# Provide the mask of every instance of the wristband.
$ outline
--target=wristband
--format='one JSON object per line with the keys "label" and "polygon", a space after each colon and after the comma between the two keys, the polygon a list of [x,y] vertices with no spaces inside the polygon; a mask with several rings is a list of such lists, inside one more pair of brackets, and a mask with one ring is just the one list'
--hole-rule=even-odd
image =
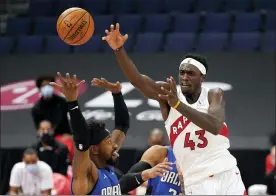
{"label": "wristband", "polygon": [[181,102],[180,101],[179,99],[177,102],[173,107],[175,109],[179,106]]}

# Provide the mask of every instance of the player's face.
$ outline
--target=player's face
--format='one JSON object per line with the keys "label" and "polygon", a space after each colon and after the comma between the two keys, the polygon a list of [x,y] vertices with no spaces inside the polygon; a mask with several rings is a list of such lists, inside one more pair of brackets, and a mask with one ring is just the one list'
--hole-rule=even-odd
{"label": "player's face", "polygon": [[180,67],[179,72],[179,82],[181,89],[182,93],[185,95],[193,94],[199,88],[200,88],[202,81],[202,75],[200,71],[194,66],[190,64],[184,64]]}
{"label": "player's face", "polygon": [[115,145],[113,143],[111,139],[111,136],[109,136],[103,140],[99,145],[99,149],[101,154],[102,154],[104,158],[107,162],[107,164],[112,165],[114,165],[115,164],[118,157],[116,154],[116,150],[117,150]]}
{"label": "player's face", "polygon": [[32,164],[36,164],[38,160],[38,158],[36,154],[25,154],[23,158],[24,163],[27,165]]}

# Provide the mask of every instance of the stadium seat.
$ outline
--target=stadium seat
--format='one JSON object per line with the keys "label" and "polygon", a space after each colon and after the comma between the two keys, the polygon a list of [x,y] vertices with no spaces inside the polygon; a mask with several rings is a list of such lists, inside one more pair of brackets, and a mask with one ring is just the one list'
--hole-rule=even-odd
{"label": "stadium seat", "polygon": [[140,31],[142,23],[142,16],[140,15],[131,14],[128,14],[124,15],[119,15],[118,17],[118,21],[120,25],[120,29],[121,33],[126,34],[124,33],[133,34],[138,33]]}
{"label": "stadium seat", "polygon": [[142,33],[137,35],[137,40],[135,48],[135,52],[157,52],[161,50],[163,41],[162,38],[162,33]]}
{"label": "stadium seat", "polygon": [[203,31],[206,32],[226,32],[229,30],[231,19],[231,15],[228,13],[208,13],[205,17],[205,21],[203,25]]}
{"label": "stadium seat", "polygon": [[[130,34],[129,36],[128,34],[128,40],[125,42],[124,47],[127,51],[131,51],[133,50],[134,42],[134,36]],[[110,47],[106,42],[103,42],[103,51],[108,52],[113,52],[113,51]]]}
{"label": "stadium seat", "polygon": [[274,51],[275,53],[276,49],[276,39],[275,32],[269,32],[265,33],[262,45],[262,49],[263,51],[267,51],[269,52]]}
{"label": "stadium seat", "polygon": [[259,31],[261,28],[261,16],[259,12],[248,13],[240,12],[242,13],[237,13],[235,14],[235,18],[234,31],[237,32],[250,32]]}
{"label": "stadium seat", "polygon": [[261,9],[272,10],[276,11],[276,1],[274,0],[255,0],[255,8],[260,10]]}
{"label": "stadium seat", "polygon": [[56,26],[57,19],[54,17],[36,17],[34,21],[34,34],[37,35],[48,35],[55,34],[57,33]]}
{"label": "stadium seat", "polygon": [[43,37],[41,36],[34,35],[30,36],[26,36],[20,36],[18,39],[17,47],[15,48],[15,52],[20,53],[41,53],[43,48]]}
{"label": "stadium seat", "polygon": [[81,0],[80,5],[81,3],[81,7],[88,11],[93,15],[96,14],[105,14],[107,11],[107,0]]}
{"label": "stadium seat", "polygon": [[114,24],[114,16],[112,15],[98,15],[94,17],[95,28],[95,32],[93,33],[103,35],[105,34],[105,29],[110,29],[110,25],[113,24]]}
{"label": "stadium seat", "polygon": [[30,16],[36,17],[37,16],[48,16],[53,15],[53,5],[51,0],[32,0],[30,1],[29,12]]}
{"label": "stadium seat", "polygon": [[14,44],[14,39],[11,37],[0,37],[0,54],[7,54],[11,52],[13,48]]}
{"label": "stadium seat", "polygon": [[200,19],[200,15],[196,13],[194,14],[177,14],[174,19],[174,24],[173,31],[176,32],[196,32],[198,30]]}
{"label": "stadium seat", "polygon": [[252,32],[254,33],[234,33],[232,34],[232,38],[230,42],[229,47],[228,49],[231,51],[235,51],[239,52],[244,51],[244,52],[255,51],[260,48],[260,37],[259,33]]}
{"label": "stadium seat", "polygon": [[25,35],[29,33],[30,32],[31,22],[30,18],[9,18],[7,22],[7,32],[6,30],[7,35],[13,35],[11,36],[20,35]]}
{"label": "stadium seat", "polygon": [[109,0],[109,12],[112,14],[125,14],[134,12],[135,5],[135,1],[133,0]]}
{"label": "stadium seat", "polygon": [[198,11],[205,11],[216,12],[220,10],[222,5],[222,0],[197,0],[196,9]]}
{"label": "stadium seat", "polygon": [[98,35],[94,35],[89,41],[82,45],[78,46],[74,46],[73,49],[74,47],[74,52],[77,53],[85,53],[96,52],[100,52],[101,49],[104,42],[102,41],[102,37]]}
{"label": "stadium seat", "polygon": [[48,53],[69,53],[71,49],[70,45],[69,45],[64,42],[57,36],[48,36],[46,39],[46,45],[45,52]]}
{"label": "stadium seat", "polygon": [[55,0],[53,1],[54,11],[57,16],[59,16],[61,14],[67,9],[74,7],[80,7],[79,0]]}
{"label": "stadium seat", "polygon": [[194,46],[195,34],[193,33],[169,33],[171,34],[167,34],[166,41],[164,49],[167,52],[187,52],[193,50]]}
{"label": "stadium seat", "polygon": [[276,31],[276,12],[267,12],[266,17],[265,30],[268,31]]}
{"label": "stadium seat", "polygon": [[171,19],[170,15],[166,14],[149,14],[151,15],[147,15],[145,19],[145,32],[154,32],[158,33],[158,32],[162,33],[168,31],[170,26]]}
{"label": "stadium seat", "polygon": [[165,9],[165,0],[139,0],[138,3],[138,13],[149,14],[160,13],[164,11]]}
{"label": "stadium seat", "polygon": [[193,0],[168,0],[166,6],[166,11],[169,12],[173,13],[174,12],[179,13],[186,12],[190,12],[192,9],[195,1]]}
{"label": "stadium seat", "polygon": [[226,49],[226,47],[228,39],[228,34],[226,33],[203,33],[201,34],[200,34],[198,42],[196,49],[197,51],[201,51],[205,52],[208,51],[217,52],[222,51]]}
{"label": "stadium seat", "polygon": [[251,11],[252,9],[252,0],[225,0],[224,9],[226,11]]}

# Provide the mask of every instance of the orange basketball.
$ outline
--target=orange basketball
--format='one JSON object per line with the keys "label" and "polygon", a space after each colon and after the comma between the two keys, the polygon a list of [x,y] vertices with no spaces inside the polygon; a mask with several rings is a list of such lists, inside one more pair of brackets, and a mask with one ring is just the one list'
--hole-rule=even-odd
{"label": "orange basketball", "polygon": [[70,45],[81,45],[87,42],[92,36],[94,32],[94,21],[90,14],[85,10],[81,8],[75,7],[65,10],[59,17],[57,23],[57,31],[60,38],[66,43]]}

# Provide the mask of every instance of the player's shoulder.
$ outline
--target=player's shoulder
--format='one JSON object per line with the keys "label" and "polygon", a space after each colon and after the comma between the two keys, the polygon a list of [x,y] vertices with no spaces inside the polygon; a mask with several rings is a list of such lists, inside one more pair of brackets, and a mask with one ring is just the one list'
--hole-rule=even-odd
{"label": "player's shoulder", "polygon": [[150,157],[151,160],[156,163],[162,162],[167,155],[168,151],[168,148],[165,146],[157,145],[153,145],[155,146],[151,146],[144,154],[147,154],[147,157]]}

